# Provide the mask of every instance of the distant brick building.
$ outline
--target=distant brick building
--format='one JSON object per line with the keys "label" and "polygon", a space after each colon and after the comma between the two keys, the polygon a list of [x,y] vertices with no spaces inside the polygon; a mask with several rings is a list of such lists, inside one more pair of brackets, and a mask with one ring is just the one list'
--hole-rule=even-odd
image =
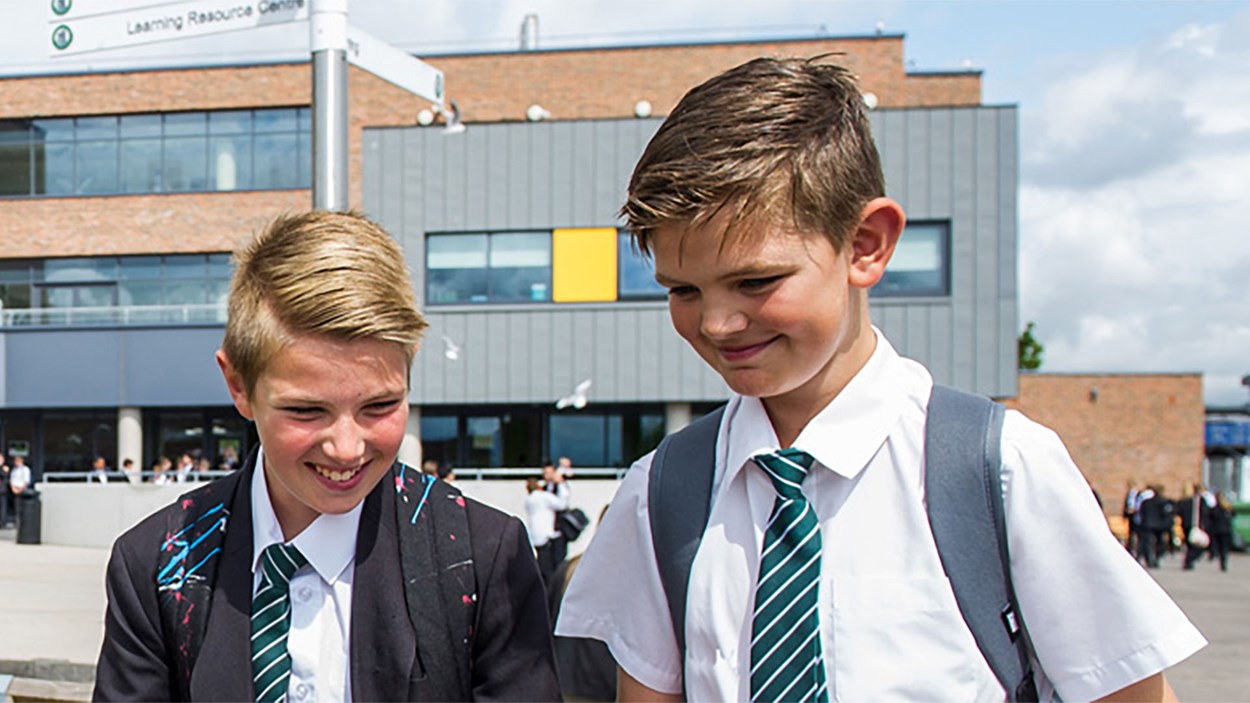
{"label": "distant brick building", "polygon": [[1077,465],[1103,501],[1107,516],[1120,516],[1120,504],[1130,479],[1139,485],[1158,484],[1166,495],[1174,498],[1183,495],[1194,481],[1202,480],[1205,415],[1201,374],[1058,374],[1040,373],[1020,375],[1018,396],[1004,401],[1008,406],[1053,429],[1060,436]]}

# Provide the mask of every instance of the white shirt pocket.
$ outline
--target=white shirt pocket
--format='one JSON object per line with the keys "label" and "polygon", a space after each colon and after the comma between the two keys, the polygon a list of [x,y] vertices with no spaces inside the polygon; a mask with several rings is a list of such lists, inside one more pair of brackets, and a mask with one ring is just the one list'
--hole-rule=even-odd
{"label": "white shirt pocket", "polygon": [[825,581],[832,604],[832,632],[825,638],[833,698],[842,701],[947,701],[1002,700],[1002,693],[982,657],[958,610],[949,582],[945,577],[906,576],[842,577]]}

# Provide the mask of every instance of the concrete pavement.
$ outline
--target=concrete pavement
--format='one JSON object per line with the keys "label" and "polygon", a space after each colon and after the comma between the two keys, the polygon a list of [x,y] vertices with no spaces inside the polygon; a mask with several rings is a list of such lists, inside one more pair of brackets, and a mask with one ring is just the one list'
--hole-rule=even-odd
{"label": "concrete pavement", "polygon": [[[102,639],[105,599],[103,581],[108,549],[15,544],[13,529],[0,531],[0,667],[12,668],[14,663],[35,660],[66,660],[72,663],[93,665]],[[1179,555],[1165,559],[1161,569],[1151,572],[1208,639],[1211,644],[1167,673],[1181,701],[1250,701],[1250,554],[1233,554],[1228,573],[1220,572],[1216,563],[1202,560],[1194,571],[1182,572]],[[42,670],[56,670],[51,662],[42,662]],[[0,669],[0,674],[17,672]]]}

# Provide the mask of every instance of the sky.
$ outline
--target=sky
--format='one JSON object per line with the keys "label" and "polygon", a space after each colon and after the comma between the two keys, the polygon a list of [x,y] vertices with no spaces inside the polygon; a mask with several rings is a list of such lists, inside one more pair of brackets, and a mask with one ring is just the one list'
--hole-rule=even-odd
{"label": "sky", "polygon": [[[1045,347],[1042,372],[1202,373],[1208,406],[1241,406],[1250,402],[1250,390],[1240,380],[1250,374],[1250,216],[1250,1],[1167,0],[770,0],[348,0],[349,23],[417,56],[516,48],[524,16],[539,15],[539,48],[858,35],[877,33],[903,34],[909,71],[981,70],[984,103],[1017,105],[1020,111],[1019,298],[1021,324],[1036,322],[1035,334]],[[307,56],[307,29],[289,25],[84,55],[72,63],[48,58],[48,0],[4,0],[0,28],[0,75],[184,64],[241,63]],[[133,6],[138,0],[74,0],[76,9],[119,1]]]}

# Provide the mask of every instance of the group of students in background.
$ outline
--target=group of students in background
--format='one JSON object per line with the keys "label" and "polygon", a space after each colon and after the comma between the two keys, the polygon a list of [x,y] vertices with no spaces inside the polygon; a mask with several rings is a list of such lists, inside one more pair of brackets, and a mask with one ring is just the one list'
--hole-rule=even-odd
{"label": "group of students in background", "polygon": [[1191,571],[1204,553],[1211,560],[1218,559],[1222,571],[1227,571],[1229,553],[1232,543],[1232,519],[1236,510],[1223,492],[1212,493],[1200,483],[1193,483],[1189,495],[1175,500],[1165,496],[1161,485],[1151,484],[1139,489],[1135,482],[1130,481],[1125,495],[1122,513],[1127,522],[1128,530],[1125,542],[1126,549],[1148,568],[1159,568],[1161,558],[1184,548],[1183,569]]}

